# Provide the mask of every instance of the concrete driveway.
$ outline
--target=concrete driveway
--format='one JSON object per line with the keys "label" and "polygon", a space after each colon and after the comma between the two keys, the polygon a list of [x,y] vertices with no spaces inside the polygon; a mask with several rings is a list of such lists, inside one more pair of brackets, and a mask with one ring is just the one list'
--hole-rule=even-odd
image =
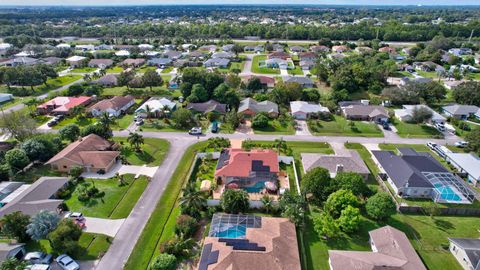
{"label": "concrete driveway", "polygon": [[104,174],[100,174],[93,172],[85,172],[81,174],[85,178],[104,179],[108,179],[114,177],[118,172],[120,175],[129,174],[134,174],[136,179],[137,178],[142,175],[152,178],[158,168],[159,167],[149,167],[145,165],[141,166],[129,165],[124,165],[120,162],[116,162],[118,163],[111,168],[108,172]]}
{"label": "concrete driveway", "polygon": [[86,221],[86,225],[85,232],[93,233],[102,234],[112,237],[116,237],[115,236],[124,222],[126,220],[124,219],[106,219],[90,217],[85,217]]}
{"label": "concrete driveway", "polygon": [[309,130],[308,125],[306,120],[295,120],[296,124],[296,135],[304,135],[311,136],[311,134]]}

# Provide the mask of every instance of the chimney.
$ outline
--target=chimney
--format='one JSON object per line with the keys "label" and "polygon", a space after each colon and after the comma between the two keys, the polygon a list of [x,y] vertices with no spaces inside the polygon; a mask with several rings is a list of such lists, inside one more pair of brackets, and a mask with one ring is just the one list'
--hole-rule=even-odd
{"label": "chimney", "polygon": [[336,167],[336,172],[337,174],[340,173],[344,172],[344,165],[342,164],[337,164]]}

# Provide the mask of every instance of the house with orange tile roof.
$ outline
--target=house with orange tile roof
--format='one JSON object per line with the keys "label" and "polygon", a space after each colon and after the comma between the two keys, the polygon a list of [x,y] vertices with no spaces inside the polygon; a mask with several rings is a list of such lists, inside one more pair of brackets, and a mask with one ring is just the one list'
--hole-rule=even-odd
{"label": "house with orange tile roof", "polygon": [[78,106],[86,106],[92,102],[92,97],[85,96],[73,97],[66,97],[60,96],[52,99],[36,107],[39,114],[64,114],[62,115],[70,114],[72,109]]}
{"label": "house with orange tile roof", "polygon": [[70,144],[48,161],[45,163],[52,167],[52,169],[62,172],[69,172],[74,167],[82,167],[85,172],[108,172],[113,166],[117,162],[120,152],[114,150],[114,143],[111,142],[95,134],[90,134]]}
{"label": "house with orange tile roof", "polygon": [[250,193],[260,193],[262,190],[267,189],[272,192],[278,191],[278,179],[280,171],[278,154],[274,150],[268,149],[255,149],[250,151],[246,151],[242,149],[234,149],[230,148],[222,150],[216,167],[215,178],[218,184],[223,186],[227,189],[231,188],[236,189],[243,189]]}

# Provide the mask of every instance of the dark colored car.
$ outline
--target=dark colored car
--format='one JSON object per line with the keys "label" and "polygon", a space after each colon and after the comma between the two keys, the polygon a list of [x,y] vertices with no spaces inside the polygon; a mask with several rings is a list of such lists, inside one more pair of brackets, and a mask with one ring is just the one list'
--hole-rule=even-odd
{"label": "dark colored car", "polygon": [[218,124],[217,122],[213,122],[212,125],[211,129],[212,133],[216,133],[220,130],[218,128]]}

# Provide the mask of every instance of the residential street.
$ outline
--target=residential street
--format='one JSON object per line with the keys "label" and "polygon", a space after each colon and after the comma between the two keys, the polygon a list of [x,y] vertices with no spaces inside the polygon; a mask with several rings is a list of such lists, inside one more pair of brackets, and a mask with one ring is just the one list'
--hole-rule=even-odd
{"label": "residential street", "polygon": [[182,138],[169,137],[170,148],[163,164],[159,167],[154,176],[130,214],[124,222],[113,241],[108,251],[103,257],[98,265],[95,269],[102,269],[106,270],[117,269],[122,269],[142,232],[144,227],[148,220],[178,164],[188,146],[194,143],[196,140],[186,140]]}

